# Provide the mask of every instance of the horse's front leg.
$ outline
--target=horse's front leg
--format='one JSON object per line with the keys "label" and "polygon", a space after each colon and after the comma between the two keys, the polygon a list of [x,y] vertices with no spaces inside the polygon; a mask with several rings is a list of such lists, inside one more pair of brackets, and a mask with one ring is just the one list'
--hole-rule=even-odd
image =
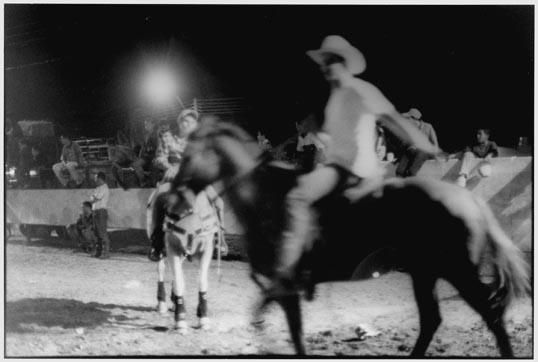
{"label": "horse's front leg", "polygon": [[305,348],[303,342],[303,331],[302,320],[299,295],[296,292],[295,294],[287,295],[279,297],[277,300],[284,310],[290,331],[295,350],[298,355],[306,355]]}
{"label": "horse's front leg", "polygon": [[165,279],[166,265],[166,261],[163,257],[157,264],[158,277],[157,294],[157,309],[159,313],[163,314],[167,312],[166,298]]}
{"label": "horse's front leg", "polygon": [[184,276],[182,268],[182,264],[184,260],[183,256],[178,255],[176,248],[167,247],[167,258],[173,274],[173,281],[172,288],[173,294],[172,298],[174,305],[174,328],[179,330],[181,334],[186,334],[188,330],[188,324],[187,326],[185,304],[183,296],[185,287]]}
{"label": "horse's front leg", "polygon": [[199,280],[199,300],[197,310],[197,316],[199,319],[200,327],[205,330],[209,329],[210,325],[210,321],[208,317],[207,294],[208,288],[209,270],[214,248],[213,247],[213,236],[211,233],[210,235],[202,236],[207,239],[202,241],[204,246],[200,259]]}

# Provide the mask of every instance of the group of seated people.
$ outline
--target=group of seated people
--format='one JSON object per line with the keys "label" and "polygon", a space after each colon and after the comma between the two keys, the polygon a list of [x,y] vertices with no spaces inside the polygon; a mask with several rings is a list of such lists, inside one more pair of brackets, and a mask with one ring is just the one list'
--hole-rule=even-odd
{"label": "group of seated people", "polygon": [[[133,148],[129,145],[121,144],[113,140],[108,142],[108,155],[110,163],[110,171],[114,179],[120,187],[126,189],[133,186],[142,187],[153,187],[163,176],[172,164],[177,164],[186,141],[180,136],[181,130],[177,129],[182,122],[162,120],[155,122],[149,119],[144,121],[144,139],[142,144]],[[19,188],[30,188],[30,180],[31,170],[35,170],[37,176],[41,181],[41,187],[52,187],[54,175],[62,188],[77,187],[82,187],[86,177],[84,170],[88,163],[85,159],[79,145],[66,135],[61,135],[60,140],[62,148],[59,162],[54,163],[47,159],[38,144],[33,144],[24,137],[18,137],[16,148],[9,152],[17,157],[12,163],[16,168],[17,183]],[[192,110],[188,110],[179,116],[187,118]],[[134,183],[128,181],[130,175],[134,175]]]}
{"label": "group of seated people", "polygon": [[[169,122],[163,119],[157,122],[147,119],[144,123],[144,139],[142,144],[134,148],[113,141],[109,142],[109,157],[111,164],[111,172],[118,185],[126,190],[131,185],[127,180],[129,174],[134,175],[136,187],[154,187],[171,165],[179,162],[173,157],[180,157],[185,141],[180,138],[181,130],[175,130],[181,122]],[[379,159],[386,162],[397,163],[395,172],[397,176],[407,177],[416,175],[422,166],[431,156],[415,148],[390,143],[382,128],[378,128],[378,140],[376,146]],[[30,170],[35,170],[40,179],[41,187],[51,187],[50,163],[38,144],[32,144],[23,138],[18,138],[18,160],[16,173],[20,188],[27,188],[29,184]],[[87,166],[80,147],[67,136],[63,135],[60,139],[62,146],[60,161],[52,166],[52,170],[62,187],[79,187],[84,183],[85,174],[80,170]],[[307,169],[324,162],[324,145],[317,135],[302,124],[296,122],[297,136],[290,145],[293,149],[290,157],[284,157]],[[461,158],[462,162],[457,183],[464,188],[475,157],[487,159],[498,156],[498,148],[495,142],[490,140],[490,130],[478,128],[475,143],[466,147],[462,152],[449,156]],[[419,130],[424,133],[433,145],[439,146],[437,136],[432,125],[422,120],[422,114],[417,108],[411,108],[404,116],[413,121]],[[259,133],[258,138],[259,145],[268,150],[275,150],[266,137]],[[182,114],[179,118],[187,116],[189,112]]]}
{"label": "group of seated people", "polygon": [[[274,157],[295,163],[305,169],[310,169],[324,162],[325,158],[324,153],[326,148],[318,135],[304,123],[296,123],[297,136],[287,141],[283,148],[293,147],[292,152],[278,152],[279,147],[273,148],[269,140],[259,131],[257,137],[259,146],[268,151],[273,151]],[[409,177],[417,175],[423,164],[432,157],[414,147],[391,142],[382,128],[378,126],[378,133],[376,149],[380,161],[396,164],[395,174],[400,177]],[[476,131],[476,141],[472,144],[467,146],[461,151],[447,156],[447,158],[457,158],[461,160],[457,183],[460,187],[465,187],[473,161],[476,157],[486,161],[493,157],[499,157],[498,145],[490,139],[490,130],[482,127]],[[412,108],[407,112],[401,115],[411,120],[421,132],[425,134],[429,141],[435,146],[440,147],[435,130],[431,124],[423,120],[421,112],[417,108]]]}

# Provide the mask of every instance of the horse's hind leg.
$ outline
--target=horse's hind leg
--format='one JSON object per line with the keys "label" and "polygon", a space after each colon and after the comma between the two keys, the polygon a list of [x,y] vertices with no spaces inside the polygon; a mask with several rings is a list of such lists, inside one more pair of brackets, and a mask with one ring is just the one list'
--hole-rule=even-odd
{"label": "horse's hind leg", "polygon": [[199,279],[199,300],[197,310],[197,316],[199,319],[200,327],[205,330],[209,329],[210,325],[210,321],[208,315],[207,297],[209,273],[209,269],[213,253],[213,235],[211,235],[206,237],[210,239],[203,243],[205,246],[201,256],[200,262]]}
{"label": "horse's hind leg", "polygon": [[432,339],[435,332],[441,323],[441,318],[439,310],[439,306],[435,291],[435,283],[437,278],[432,277],[428,275],[424,275],[423,271],[412,273],[412,277],[415,297],[419,312],[420,326],[420,333],[414,348],[412,352],[411,356],[416,357],[423,357]]}
{"label": "horse's hind leg", "polygon": [[505,308],[494,308],[489,298],[490,292],[487,287],[479,279],[477,266],[472,265],[469,260],[466,266],[458,265],[458,271],[453,273],[448,279],[460,293],[461,297],[474,309],[482,316],[488,327],[496,337],[497,342],[502,358],[513,357],[513,352],[510,343],[509,337],[506,331],[503,318]]}

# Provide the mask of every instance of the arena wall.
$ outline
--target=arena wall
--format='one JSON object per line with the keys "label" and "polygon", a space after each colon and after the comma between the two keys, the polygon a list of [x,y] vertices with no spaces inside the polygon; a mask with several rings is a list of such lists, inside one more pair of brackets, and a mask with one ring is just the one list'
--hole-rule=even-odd
{"label": "arena wall", "polygon": [[[477,173],[481,161],[476,161],[468,181],[467,188],[487,200],[507,234],[525,251],[532,251],[532,157],[504,157],[491,160],[493,172],[490,177],[482,177]],[[86,189],[64,190],[6,190],[6,214],[8,223],[25,224],[67,225],[74,222],[80,213],[81,203],[89,198],[93,190]],[[146,229],[146,204],[152,189],[133,189],[126,191],[122,189],[111,189],[109,204],[109,228],[120,228]],[[419,176],[440,179],[450,182],[456,182],[460,164],[458,160],[441,161],[431,160],[426,162],[420,171]],[[242,230],[228,207],[225,213],[226,231],[230,234],[242,234]]]}

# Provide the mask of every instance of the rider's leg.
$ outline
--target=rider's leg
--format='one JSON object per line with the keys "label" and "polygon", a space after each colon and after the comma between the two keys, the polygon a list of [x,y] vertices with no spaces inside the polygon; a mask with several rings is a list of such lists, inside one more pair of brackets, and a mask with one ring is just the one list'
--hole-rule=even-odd
{"label": "rider's leg", "polygon": [[276,267],[275,270],[278,277],[288,281],[293,278],[295,267],[301,256],[308,242],[312,228],[313,216],[310,208],[313,203],[330,193],[337,185],[339,178],[339,172],[333,167],[321,167],[316,169],[312,172],[299,177],[297,186],[289,192],[286,198],[287,220],[287,224],[284,232],[280,250],[277,251]]}
{"label": "rider's leg", "polygon": [[164,248],[164,236],[163,225],[165,214],[165,206],[166,202],[167,194],[170,188],[170,184],[163,184],[158,187],[157,194],[153,202],[152,213],[152,221],[153,229],[150,240],[151,240],[151,247],[149,257],[151,261],[157,261],[161,259],[161,254]]}

